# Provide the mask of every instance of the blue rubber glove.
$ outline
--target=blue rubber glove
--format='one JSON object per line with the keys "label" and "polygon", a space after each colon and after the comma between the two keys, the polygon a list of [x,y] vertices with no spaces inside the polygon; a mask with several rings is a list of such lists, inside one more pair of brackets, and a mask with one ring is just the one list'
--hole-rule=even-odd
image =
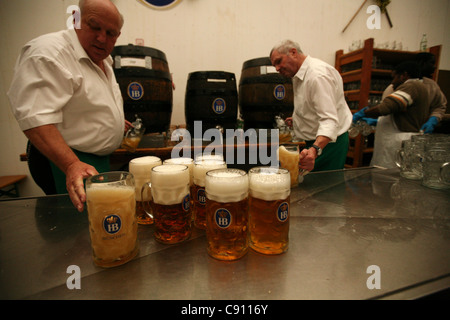
{"label": "blue rubber glove", "polygon": [[362,118],[362,120],[369,124],[371,126],[376,126],[378,121],[378,119],[371,118],[367,118],[366,117]]}
{"label": "blue rubber glove", "polygon": [[434,130],[439,121],[437,117],[433,116],[431,116],[425,124],[421,127],[421,131],[424,131],[424,133],[432,133]]}
{"label": "blue rubber glove", "polygon": [[370,107],[366,107],[362,109],[355,113],[354,112],[353,118],[353,122],[355,123],[359,120],[366,116],[365,114],[365,110],[366,110]]}

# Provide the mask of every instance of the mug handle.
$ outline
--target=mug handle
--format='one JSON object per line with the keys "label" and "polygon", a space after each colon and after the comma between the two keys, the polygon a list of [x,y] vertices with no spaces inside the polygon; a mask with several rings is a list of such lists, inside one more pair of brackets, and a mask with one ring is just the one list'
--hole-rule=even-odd
{"label": "mug handle", "polygon": [[[151,186],[151,181],[150,183],[149,181],[144,183],[141,189],[141,198],[143,206],[144,211],[153,219],[154,219],[153,212],[151,204],[152,203]],[[146,196],[148,197],[144,197],[144,194],[148,195]],[[145,199],[150,199],[148,200],[143,200]]]}
{"label": "mug handle", "polygon": [[450,166],[450,162],[445,162],[440,168],[440,172],[439,177],[440,181],[446,185],[450,185]]}

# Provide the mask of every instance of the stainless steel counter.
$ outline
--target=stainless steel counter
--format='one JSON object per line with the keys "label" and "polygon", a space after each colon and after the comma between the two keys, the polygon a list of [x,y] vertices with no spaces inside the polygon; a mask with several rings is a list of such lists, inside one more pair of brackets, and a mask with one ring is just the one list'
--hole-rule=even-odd
{"label": "stainless steel counter", "polygon": [[[140,252],[138,257],[123,266],[107,269],[98,268],[92,263],[87,214],[76,212],[67,196],[53,196],[0,202],[0,299],[217,299],[270,300],[293,299],[401,299],[418,298],[450,287],[450,191],[429,189],[420,185],[420,181],[411,181],[400,177],[397,171],[368,168],[311,174],[291,193],[290,246],[287,253],[277,256],[265,256],[251,251],[242,259],[232,262],[217,261],[207,255],[205,233],[197,229],[189,241],[178,245],[165,245],[154,242],[151,226],[139,226]],[[66,272],[70,265],[79,266],[81,289],[69,289],[66,282],[74,274]],[[371,288],[371,284],[379,284],[381,289]]]}

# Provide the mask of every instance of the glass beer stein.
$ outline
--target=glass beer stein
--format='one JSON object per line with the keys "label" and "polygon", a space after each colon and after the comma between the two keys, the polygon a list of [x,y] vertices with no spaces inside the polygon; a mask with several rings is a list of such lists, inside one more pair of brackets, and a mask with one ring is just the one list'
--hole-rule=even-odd
{"label": "glass beer stein", "polygon": [[168,164],[153,167],[151,173],[151,183],[144,184],[142,193],[150,191],[152,198],[151,203],[154,221],[154,237],[159,242],[167,244],[173,244],[185,241],[191,236],[191,217],[189,183],[190,179],[189,170],[186,165]]}
{"label": "glass beer stein", "polygon": [[124,137],[122,141],[121,147],[133,153],[135,152],[143,136],[145,131],[145,127],[143,124],[142,120],[136,115],[136,120],[132,123],[133,127],[128,130]]}
{"label": "glass beer stein", "polygon": [[251,249],[264,254],[280,254],[284,252],[288,249],[289,239],[289,221],[290,199],[290,175],[288,170],[283,168],[257,167],[249,170],[249,229],[250,239],[249,244]]}
{"label": "glass beer stein", "polygon": [[244,256],[248,250],[248,177],[246,171],[235,169],[215,169],[207,172],[205,180],[206,202],[206,223],[207,251],[210,256],[219,260],[235,260]]}
{"label": "glass beer stein", "polygon": [[135,188],[136,208],[136,212],[138,224],[144,225],[148,225],[153,224],[153,218],[150,205],[144,205],[151,200],[151,195],[146,193],[142,193],[142,188],[144,184],[151,181],[151,169],[156,166],[162,164],[161,159],[157,157],[153,156],[146,156],[133,159],[129,162],[129,172],[132,173],[135,179]]}
{"label": "glass beer stein", "polygon": [[196,160],[194,164],[193,177],[193,184],[191,190],[191,194],[193,198],[193,206],[194,224],[196,228],[202,229],[206,229],[205,205],[206,205],[205,186],[205,180],[207,171],[217,169],[226,168],[227,166],[226,162],[217,158],[208,158],[201,160]]}
{"label": "glass beer stein", "polygon": [[135,209],[136,204],[135,199],[135,188],[133,175],[127,172],[108,172],[93,176],[88,178],[86,182],[86,198],[89,223],[89,227],[94,263],[99,266],[104,267],[113,267],[126,263],[135,257],[138,251],[137,228]]}
{"label": "glass beer stein", "polygon": [[418,151],[414,142],[410,140],[403,140],[402,143],[401,149],[397,151],[396,160],[396,164],[400,169],[400,175],[405,178],[413,180],[419,180],[422,178],[421,159],[421,155],[419,149]]}
{"label": "glass beer stein", "polygon": [[450,168],[450,140],[444,141],[435,140],[429,142],[425,147],[425,153],[423,167],[423,177],[422,184],[427,187],[437,189],[446,189],[450,188],[450,176],[449,172]]}

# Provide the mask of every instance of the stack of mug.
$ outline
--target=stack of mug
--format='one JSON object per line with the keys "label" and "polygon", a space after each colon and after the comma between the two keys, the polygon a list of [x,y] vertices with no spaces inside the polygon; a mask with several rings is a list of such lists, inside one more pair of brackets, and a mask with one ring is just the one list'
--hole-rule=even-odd
{"label": "stack of mug", "polygon": [[450,188],[450,136],[443,134],[420,134],[418,135],[413,135],[411,139],[402,141],[402,148],[398,150],[396,163],[400,170],[400,175],[408,179],[417,180],[422,180],[422,184],[427,187],[437,189],[446,189]]}

